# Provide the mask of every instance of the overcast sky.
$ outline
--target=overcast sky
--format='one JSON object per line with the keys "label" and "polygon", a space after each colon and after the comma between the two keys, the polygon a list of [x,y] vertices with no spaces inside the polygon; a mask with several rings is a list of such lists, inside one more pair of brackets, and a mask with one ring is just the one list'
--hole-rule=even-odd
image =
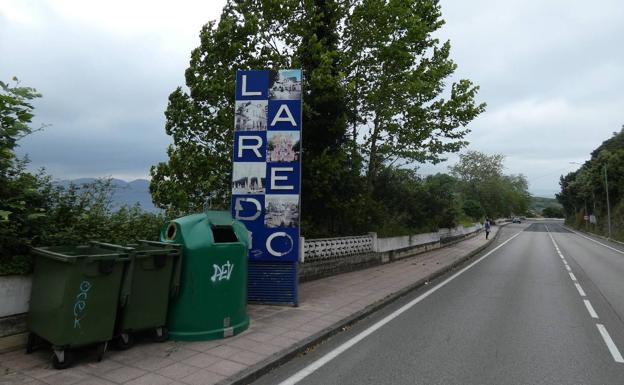
{"label": "overcast sky", "polygon": [[[24,85],[36,87],[44,96],[36,102],[36,124],[45,123],[52,126],[21,141],[20,154],[28,153],[34,167],[45,166],[54,177],[61,179],[96,176],[109,176],[129,180],[148,177],[150,166],[166,159],[166,147],[171,140],[164,132],[164,112],[170,92],[182,85],[191,50],[199,44],[198,34],[203,23],[218,18],[224,1],[190,0],[171,1],[129,0],[86,1],[72,0],[0,0],[0,79],[6,81],[17,75]],[[569,162],[584,162],[592,150],[624,124],[624,51],[621,46],[624,33],[624,2],[620,0],[597,0],[592,2],[553,0],[479,0],[473,1],[441,0],[442,12],[447,23],[439,35],[451,40],[453,60],[459,65],[455,78],[469,78],[482,87],[478,99],[488,103],[487,111],[470,124],[469,148],[483,152],[505,154],[506,173],[523,173],[528,177],[532,194],[552,197],[558,190],[558,176],[578,168]],[[458,158],[451,156],[446,164],[420,167],[421,173],[444,172]]]}

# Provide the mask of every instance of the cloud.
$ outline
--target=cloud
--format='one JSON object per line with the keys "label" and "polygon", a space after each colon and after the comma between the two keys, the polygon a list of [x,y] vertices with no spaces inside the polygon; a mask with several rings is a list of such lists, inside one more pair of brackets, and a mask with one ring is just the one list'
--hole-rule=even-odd
{"label": "cloud", "polygon": [[[589,158],[590,152],[617,131],[624,122],[622,113],[624,81],[624,50],[618,49],[620,37],[624,34],[624,3],[616,0],[601,0],[590,4],[557,0],[545,2],[512,0],[503,2],[492,1],[460,2],[442,0],[443,18],[448,22],[439,33],[441,40],[451,39],[451,56],[459,67],[453,79],[469,78],[481,87],[479,99],[488,103],[487,111],[470,124],[470,149],[506,155],[506,172],[528,175],[531,192],[552,195],[559,190],[558,176],[575,168],[569,165],[569,161],[581,161]],[[428,165],[421,168],[422,172],[445,171],[445,167],[458,159],[452,155],[448,163],[433,167]]]}
{"label": "cloud", "polygon": [[191,50],[199,44],[198,35],[202,25],[220,15],[223,2],[189,1],[183,2],[131,1],[86,2],[61,0],[38,2],[0,0],[0,51],[4,53],[0,65],[0,75],[4,81],[15,75],[19,77],[24,85],[36,87],[44,96],[35,102],[35,128],[43,123],[51,125],[43,132],[32,135],[21,141],[18,153],[30,155],[33,169],[45,166],[57,179],[84,176],[147,177],[150,165],[166,159],[166,148],[170,141],[164,130],[164,113],[169,95],[177,86],[184,85],[184,71],[188,65]]}
{"label": "cloud", "polygon": [[[0,77],[5,81],[15,74],[27,85],[37,87],[45,96],[36,102],[37,124],[44,122],[54,126],[24,140],[20,152],[30,154],[34,166],[46,165],[56,177],[114,175],[146,176],[150,165],[165,159],[169,139],[164,132],[164,113],[169,93],[183,82],[191,50],[199,44],[198,33],[203,24],[219,17],[224,1],[187,0],[182,2],[139,0],[80,1],[75,0],[0,0]],[[458,1],[442,0],[440,4],[446,24],[437,35],[452,42],[451,56],[459,67],[453,79],[468,78],[480,86],[479,100],[489,103],[487,111],[470,124],[470,149],[506,155],[506,172],[527,174],[532,192],[551,195],[558,191],[558,176],[575,168],[568,163],[587,159],[591,151],[623,125],[624,54],[619,41],[624,34],[624,2],[617,0],[598,0],[594,2],[496,0]],[[457,155],[449,154],[449,162],[436,166],[422,165],[421,173],[443,172],[457,160]]]}

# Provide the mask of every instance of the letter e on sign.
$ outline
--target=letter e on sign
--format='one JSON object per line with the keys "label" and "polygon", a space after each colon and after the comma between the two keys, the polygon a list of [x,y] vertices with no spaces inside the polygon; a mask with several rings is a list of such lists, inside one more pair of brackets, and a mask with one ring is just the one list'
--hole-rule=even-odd
{"label": "letter e on sign", "polygon": [[271,173],[270,177],[271,187],[270,185],[271,190],[295,190],[293,185],[284,184],[280,185],[276,184],[276,182],[281,181],[288,181],[289,178],[288,175],[278,175],[278,173],[292,173],[295,169],[292,167],[271,167]]}

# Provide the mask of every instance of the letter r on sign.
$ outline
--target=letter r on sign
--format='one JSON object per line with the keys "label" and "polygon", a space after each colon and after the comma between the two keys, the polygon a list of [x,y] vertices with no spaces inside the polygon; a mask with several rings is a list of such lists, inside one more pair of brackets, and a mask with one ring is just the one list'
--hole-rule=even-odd
{"label": "letter r on sign", "polygon": [[[252,150],[258,158],[262,158],[260,151],[261,146],[262,148],[262,138],[258,136],[248,136],[240,135],[238,138],[239,142],[238,143],[238,157],[241,158],[243,157],[243,150]],[[251,145],[245,145],[244,142],[246,141],[255,141],[255,144]]]}

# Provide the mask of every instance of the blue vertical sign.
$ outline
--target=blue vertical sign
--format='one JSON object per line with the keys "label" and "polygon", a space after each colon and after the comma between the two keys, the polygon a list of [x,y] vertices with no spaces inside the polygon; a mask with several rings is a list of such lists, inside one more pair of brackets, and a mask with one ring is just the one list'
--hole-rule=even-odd
{"label": "blue vertical sign", "polygon": [[[296,291],[296,263],[299,257],[300,218],[301,150],[302,72],[298,69],[277,71],[261,70],[237,70],[236,85],[232,193],[232,215],[244,223],[251,234],[252,244],[249,254],[250,267],[257,262],[254,269],[275,265],[283,270],[285,265],[274,263],[287,263],[295,269],[295,295]],[[250,299],[255,279],[250,274]],[[274,302],[267,299],[260,302]]]}

